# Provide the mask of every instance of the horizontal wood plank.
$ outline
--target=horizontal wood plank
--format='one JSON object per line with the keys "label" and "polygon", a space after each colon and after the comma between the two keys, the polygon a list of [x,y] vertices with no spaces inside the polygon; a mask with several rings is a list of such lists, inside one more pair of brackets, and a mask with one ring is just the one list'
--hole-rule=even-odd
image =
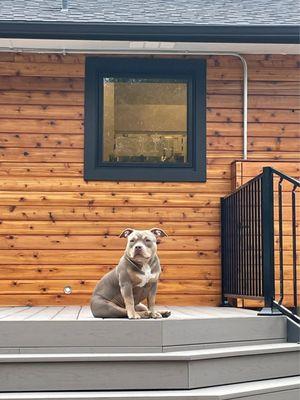
{"label": "horizontal wood plank", "polygon": [[[24,105],[2,104],[0,118],[6,119],[9,118],[15,119],[56,120],[58,121],[63,120],[83,120],[84,116],[84,110],[83,106],[62,105],[58,106],[54,105]],[[298,124],[300,119],[300,110],[288,109],[250,109],[248,113],[248,119],[249,123],[267,123]],[[213,108],[207,107],[207,124],[220,122],[229,123],[235,122],[242,123],[242,108],[232,109]],[[223,94],[228,94],[228,90],[226,87]],[[288,90],[291,95],[291,87]],[[297,92],[300,92],[297,87]]]}
{"label": "horizontal wood plank", "polygon": [[227,191],[209,194],[195,193],[155,193],[150,192],[132,194],[131,192],[62,192],[28,192],[28,193],[13,191],[2,191],[0,199],[0,205],[18,205],[22,204],[37,205],[50,204],[74,206],[111,206],[113,200],[115,206],[142,206],[191,207],[219,207],[220,201],[220,196],[225,195]]}
{"label": "horizontal wood plank", "polygon": [[[76,249],[90,249],[94,250],[98,249],[123,250],[125,246],[124,239],[112,236],[94,235],[75,236],[71,235],[49,235],[35,236],[33,241],[32,235],[0,235],[0,250],[17,249],[67,249],[71,250]],[[165,240],[161,240],[158,246],[160,250],[168,250],[179,249],[183,251],[186,250],[211,250],[216,251],[220,249],[220,240],[218,236],[202,237],[204,236],[170,236]]]}
{"label": "horizontal wood plank", "polygon": [[[57,294],[59,295],[39,294],[18,294],[17,296],[12,294],[8,295],[0,295],[0,305],[4,306],[19,305],[33,305],[37,306],[46,305],[84,305],[89,304],[91,295],[80,295],[72,296]],[[204,305],[216,306],[220,305],[221,299],[220,295],[198,294],[159,294],[157,297],[157,304],[178,305]]]}
{"label": "horizontal wood plank", "polygon": [[36,220],[53,222],[66,220],[77,221],[83,220],[88,221],[137,221],[141,220],[146,221],[189,221],[193,222],[198,221],[210,221],[214,222],[219,221],[220,211],[218,208],[199,207],[190,208],[186,208],[175,207],[177,209],[165,207],[147,207],[143,206],[137,207],[88,207],[42,206],[20,205],[14,206],[0,206],[0,210],[1,220],[21,221]]}
{"label": "horizontal wood plank", "polygon": [[[114,250],[73,250],[72,252],[65,250],[1,250],[0,265],[21,263],[22,264],[57,264],[62,258],[65,264],[74,264],[79,263],[94,264],[97,262],[106,262],[109,264],[113,264],[117,263],[122,253]],[[160,250],[160,259],[162,263],[167,263],[173,265],[182,264],[183,262],[187,265],[214,265],[219,263],[219,250],[210,251],[210,250],[201,251],[183,250],[179,251],[171,250]]]}
{"label": "horizontal wood plank", "polygon": [[[0,87],[4,90],[43,90],[47,91],[56,90],[68,92],[84,92],[84,78],[71,78],[49,77],[38,77],[0,76]],[[258,81],[252,80],[248,90],[250,94],[259,95],[257,94],[276,95],[299,95],[299,83],[294,79],[290,81],[273,80],[275,81]],[[207,80],[207,94],[242,94],[243,86],[242,77],[237,80]]]}
{"label": "horizontal wood plank", "polygon": [[85,182],[82,177],[74,178],[57,178],[52,177],[36,178],[27,178],[23,177],[22,180],[13,180],[8,177],[4,178],[0,178],[0,190],[5,191],[20,191],[29,192],[42,191],[49,192],[53,191],[68,192],[113,192],[112,196],[116,195],[116,192],[147,192],[150,197],[160,192],[183,192],[200,193],[204,191],[206,193],[227,193],[230,189],[230,181],[222,179],[216,180],[212,179],[200,185],[196,183],[193,184],[185,182],[181,183],[163,182],[123,182],[101,181],[91,181]]}
{"label": "horizontal wood plank", "polygon": [[122,222],[110,221],[109,223],[100,221],[99,222],[91,221],[58,221],[54,222],[48,221],[2,221],[0,224],[0,234],[5,235],[27,234],[34,235],[48,235],[46,234],[63,235],[77,234],[86,235],[119,235],[128,225],[134,229],[150,229],[154,227],[160,227],[166,231],[169,235],[176,236],[215,236],[219,235],[219,222],[203,221],[191,223],[187,222],[168,222],[148,221],[145,225],[145,221],[120,221]]}
{"label": "horizontal wood plank", "polygon": [[[0,121],[0,145],[8,145],[14,148],[16,144],[25,147],[56,147],[60,144],[63,147],[70,147],[83,148],[83,133],[84,129],[82,120],[59,119],[20,119],[22,118],[8,119],[2,118]],[[291,123],[276,123],[276,121],[265,123],[249,122],[248,127],[250,137],[283,137],[281,138],[299,137],[299,125]],[[207,122],[207,136],[212,140],[221,136],[229,137],[236,136],[240,138],[243,128],[242,123],[226,121],[222,122]],[[71,146],[63,143],[68,140],[73,140],[74,144]],[[54,146],[51,141],[56,142]],[[138,113],[138,110],[133,111]]]}
{"label": "horizontal wood plank", "polygon": [[[76,106],[84,104],[84,98],[83,93],[79,92],[50,91],[10,91],[0,90],[0,104],[31,105],[61,105],[65,106],[67,105]],[[249,95],[249,109],[280,109],[285,110],[292,109],[299,110],[300,108],[299,100],[297,96],[279,95],[274,96],[262,95]],[[227,95],[214,94],[210,95],[207,95],[207,106],[210,108],[217,108],[228,109],[226,108],[242,109],[242,95]]]}
{"label": "horizontal wood plank", "polygon": [[[185,294],[200,294],[204,293],[209,295],[218,295],[220,290],[221,280],[187,280],[170,280],[161,279],[158,284],[158,294],[172,294],[176,295]],[[39,293],[56,294],[63,294],[66,283],[65,280],[52,280],[48,279],[46,283],[44,280],[0,280],[0,286],[1,296],[5,295],[10,295],[13,287],[15,293],[16,292],[22,294],[32,294],[34,295]],[[72,288],[72,295],[82,295],[86,294],[91,296],[94,289],[97,283],[97,280],[68,280],[67,285]],[[285,291],[286,295],[293,295],[293,281],[289,280],[285,280]],[[276,280],[276,293],[279,293],[279,282]],[[300,281],[298,281],[298,286],[300,290]]]}
{"label": "horizontal wood plank", "polygon": [[[52,162],[42,163],[37,162],[33,163],[29,162],[24,163],[8,162],[0,162],[0,176],[9,176],[28,177],[32,176],[41,177],[48,177],[52,176],[61,177],[71,177],[76,176],[82,179],[83,171],[83,163]],[[231,179],[230,162],[229,160],[223,161],[225,165],[219,164],[208,164],[207,169],[207,179]]]}
{"label": "horizontal wood plank", "polygon": [[[115,265],[98,265],[88,265],[84,264],[66,265],[62,263],[55,265],[21,265],[23,264],[5,265],[1,266],[0,273],[0,279],[7,279],[8,275],[12,279],[44,280],[65,279],[99,279],[106,273],[115,267]],[[183,265],[172,265],[162,264],[162,278],[170,280],[186,279],[187,277],[190,279],[200,280],[213,279],[219,280],[221,276],[219,265],[195,265],[197,266],[191,265],[187,266]],[[287,277],[291,277],[292,270],[290,267]]]}
{"label": "horizontal wood plank", "polygon": [[[35,294],[39,293],[56,294],[63,294],[66,284],[65,280],[47,280],[47,282],[38,280],[15,280],[11,281],[7,280],[0,280],[0,289],[1,295],[10,294],[12,289],[21,294]],[[194,293],[218,294],[220,287],[220,281],[216,280],[197,280],[199,281],[192,280],[170,281],[162,279],[159,283],[158,294],[166,294],[171,293],[175,294]],[[70,280],[66,283],[72,287],[72,293],[77,294],[87,294],[91,295],[93,290],[97,284],[97,280],[85,280]]]}
{"label": "horizontal wood plank", "polygon": [[[84,77],[84,64],[56,63],[42,62],[44,63],[27,62],[21,63],[1,61],[0,64],[0,75],[5,76],[35,76],[54,77],[67,78]],[[300,76],[299,68],[251,68],[249,71],[249,80],[260,81],[277,81],[298,81]],[[208,69],[208,80],[236,80],[242,78],[242,68],[229,68],[216,67]]]}
{"label": "horizontal wood plank", "polygon": [[[40,53],[13,53],[7,52],[1,54],[1,61],[11,61],[25,63],[23,62],[46,63],[59,63],[84,64],[86,56],[85,54],[62,54]],[[284,57],[280,54],[246,54],[245,57],[249,66],[253,67],[270,68],[299,68],[300,59],[299,55],[284,55]],[[203,55],[202,57],[206,59],[209,67],[221,67],[240,68],[241,64],[240,60],[230,55],[221,57],[216,55],[211,55],[207,56]],[[190,55],[188,58],[197,58],[199,57]],[[181,56],[173,56],[173,58],[181,58]],[[147,57],[147,55],[143,55],[143,57]],[[114,56],[109,55],[109,57],[114,57]],[[106,57],[104,54],[102,57]],[[119,55],[115,57],[120,57]]]}

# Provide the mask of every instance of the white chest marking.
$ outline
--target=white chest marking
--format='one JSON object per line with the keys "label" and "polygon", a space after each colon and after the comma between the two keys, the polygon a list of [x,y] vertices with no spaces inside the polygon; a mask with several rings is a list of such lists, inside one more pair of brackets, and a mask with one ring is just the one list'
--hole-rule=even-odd
{"label": "white chest marking", "polygon": [[151,279],[155,279],[156,278],[156,274],[153,274],[152,275],[150,266],[148,264],[142,267],[142,271],[144,272],[144,275],[141,275],[141,282],[136,286],[142,287],[146,285]]}

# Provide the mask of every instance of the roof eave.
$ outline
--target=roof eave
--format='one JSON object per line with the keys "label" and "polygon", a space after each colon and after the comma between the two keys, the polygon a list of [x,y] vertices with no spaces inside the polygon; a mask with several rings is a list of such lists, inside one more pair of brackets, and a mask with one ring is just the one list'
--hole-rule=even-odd
{"label": "roof eave", "polygon": [[293,44],[300,43],[299,36],[300,30],[298,25],[198,25],[156,24],[95,23],[52,22],[44,21],[35,22],[23,21],[2,21],[0,23],[0,37],[5,38],[19,38],[81,40],[114,40],[159,41],[202,42],[235,43],[270,43]]}

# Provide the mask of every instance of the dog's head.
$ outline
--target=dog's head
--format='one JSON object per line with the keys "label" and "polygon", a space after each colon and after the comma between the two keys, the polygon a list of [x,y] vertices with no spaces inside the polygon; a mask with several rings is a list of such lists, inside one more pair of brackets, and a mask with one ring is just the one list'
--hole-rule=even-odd
{"label": "dog's head", "polygon": [[128,228],[121,233],[119,237],[123,238],[127,238],[127,244],[125,252],[129,258],[139,263],[145,263],[155,255],[157,251],[157,239],[168,235],[160,228],[155,228],[148,230],[136,230]]}

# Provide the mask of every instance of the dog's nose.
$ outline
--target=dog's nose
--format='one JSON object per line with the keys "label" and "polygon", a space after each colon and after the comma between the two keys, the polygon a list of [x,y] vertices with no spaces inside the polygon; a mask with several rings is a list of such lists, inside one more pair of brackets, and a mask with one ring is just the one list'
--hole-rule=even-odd
{"label": "dog's nose", "polygon": [[136,246],[135,247],[136,250],[141,250],[142,248],[143,247],[138,245]]}

